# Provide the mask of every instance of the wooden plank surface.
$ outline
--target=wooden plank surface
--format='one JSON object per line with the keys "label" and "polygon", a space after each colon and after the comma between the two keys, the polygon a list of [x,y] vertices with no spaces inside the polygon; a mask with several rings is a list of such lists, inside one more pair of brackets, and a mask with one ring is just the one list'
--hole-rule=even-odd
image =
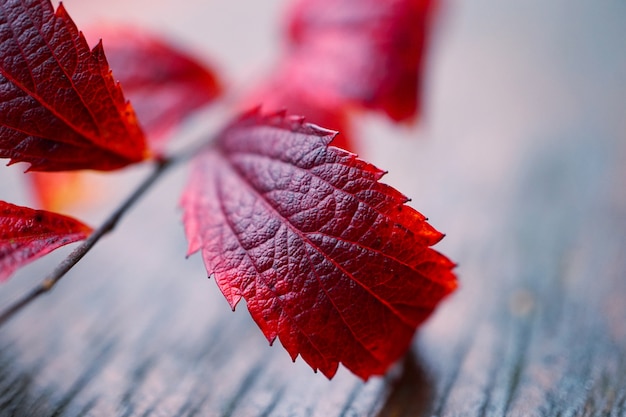
{"label": "wooden plank surface", "polygon": [[[385,180],[413,198],[412,204],[448,235],[439,248],[459,263],[460,289],[417,334],[412,351],[384,377],[363,383],[342,368],[332,382],[311,371],[300,359],[294,365],[280,346],[269,347],[242,305],[233,314],[196,256],[185,260],[186,245],[176,204],[187,171],[178,168],[132,210],[116,231],[95,248],[55,289],[0,330],[0,415],[13,416],[446,416],[626,416],[626,24],[626,8],[622,2],[526,2],[515,5],[485,0],[476,2],[449,2],[435,39],[424,123],[417,129],[394,129],[378,118],[363,118],[359,131],[367,139],[361,155],[391,172]],[[267,10],[255,2],[226,2],[191,3],[177,7],[159,3],[138,18],[148,26],[162,26],[199,46],[210,35],[211,54],[237,69],[234,78],[247,78],[245,46],[252,45],[250,57],[260,64],[272,54],[254,32],[217,41],[209,23],[224,31],[232,19],[236,29],[254,22],[269,31],[281,2],[268,3]],[[103,206],[82,210],[80,215],[95,225],[147,172],[138,169],[97,181],[104,197]],[[67,253],[66,249],[26,268],[0,288],[0,305],[5,305],[31,287]],[[0,169],[0,198],[19,203],[28,202],[19,168]],[[97,2],[68,1],[66,5],[71,14],[88,21],[101,13]],[[113,17],[142,10],[148,3],[112,1],[105,12]],[[195,6],[202,9],[210,23],[193,16],[184,19]]]}

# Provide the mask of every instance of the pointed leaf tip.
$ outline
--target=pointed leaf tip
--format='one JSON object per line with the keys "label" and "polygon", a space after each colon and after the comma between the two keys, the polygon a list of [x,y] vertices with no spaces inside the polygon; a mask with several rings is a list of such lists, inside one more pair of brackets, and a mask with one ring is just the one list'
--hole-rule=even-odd
{"label": "pointed leaf tip", "polygon": [[[141,130],[137,124],[132,109],[128,108],[122,93],[111,75],[100,43],[92,52],[62,4],[55,11],[50,1],[44,0],[27,2],[8,0],[0,3],[0,31],[14,34],[0,38],[0,82],[3,86],[0,95],[0,158],[8,158],[13,162],[30,162],[30,170],[49,171],[84,169],[113,170],[144,159],[146,144]],[[41,70],[31,71],[36,66]]]}

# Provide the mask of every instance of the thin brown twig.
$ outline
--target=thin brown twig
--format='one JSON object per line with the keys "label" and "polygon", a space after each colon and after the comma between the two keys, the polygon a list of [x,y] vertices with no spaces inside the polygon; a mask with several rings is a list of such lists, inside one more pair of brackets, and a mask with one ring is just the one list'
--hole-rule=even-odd
{"label": "thin brown twig", "polygon": [[121,218],[136,202],[171,166],[188,159],[195,155],[200,149],[207,146],[206,141],[198,146],[194,146],[174,157],[158,160],[153,171],[122,203],[88,238],[73,251],[36,287],[0,312],[0,326],[4,325],[7,321],[40,296],[50,291],[93,247],[102,237],[114,229]]}

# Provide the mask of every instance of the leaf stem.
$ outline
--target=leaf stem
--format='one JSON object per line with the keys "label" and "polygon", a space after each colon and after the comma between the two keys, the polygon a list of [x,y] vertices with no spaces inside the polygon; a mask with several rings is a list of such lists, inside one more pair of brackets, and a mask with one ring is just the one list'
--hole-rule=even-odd
{"label": "leaf stem", "polygon": [[0,326],[4,325],[7,321],[40,296],[50,291],[93,247],[102,237],[114,229],[121,218],[154,183],[172,166],[178,163],[189,159],[198,152],[200,148],[206,146],[206,142],[200,147],[194,147],[173,157],[157,160],[153,171],[122,203],[96,230],[73,251],[35,288],[0,312]]}

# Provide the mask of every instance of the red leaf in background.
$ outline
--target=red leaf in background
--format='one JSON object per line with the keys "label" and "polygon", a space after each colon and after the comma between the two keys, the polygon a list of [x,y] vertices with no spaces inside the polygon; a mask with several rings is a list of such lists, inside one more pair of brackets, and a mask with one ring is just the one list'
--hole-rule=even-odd
{"label": "red leaf in background", "polygon": [[35,207],[56,212],[64,212],[72,208],[79,206],[91,205],[102,199],[106,193],[106,186],[95,181],[97,173],[84,171],[70,171],[68,172],[30,172],[26,173],[26,177],[29,181],[30,188],[33,196],[37,204],[33,204]]}
{"label": "red leaf in background", "polygon": [[0,158],[11,158],[11,162],[29,162],[32,170],[52,171],[82,169],[113,170],[144,159],[147,155],[146,145],[132,108],[125,100],[119,85],[115,84],[100,43],[91,52],[85,40],[61,4],[55,12],[49,0],[1,0],[0,5]]}
{"label": "red leaf in background", "polygon": [[4,281],[18,268],[66,244],[85,239],[91,232],[91,228],[72,218],[58,214],[14,205],[0,200],[0,281]]}
{"label": "red leaf in background", "polygon": [[386,112],[393,120],[400,121],[413,118],[419,110],[418,96],[421,85],[421,72],[429,21],[437,0],[301,0],[296,2],[289,19],[289,32],[292,46],[287,57],[280,67],[278,78],[317,97],[317,102],[330,102],[335,107],[351,103]]}
{"label": "red leaf in background", "polygon": [[203,106],[214,100],[221,93],[221,88],[213,70],[189,55],[160,38],[129,27],[101,27],[88,31],[89,36],[93,33],[102,37],[108,60],[116,78],[122,85],[126,95],[130,100],[154,150],[163,151],[164,137],[186,117]]}
{"label": "red leaf in background", "polygon": [[332,145],[349,150],[355,149],[350,136],[343,134],[348,126],[348,111],[350,107],[359,106],[380,110],[396,121],[410,120],[418,114],[424,51],[430,18],[436,5],[436,0],[301,0],[296,2],[288,18],[290,47],[273,74],[261,84],[257,91],[244,101],[244,105],[250,107],[260,105],[270,111],[289,109],[290,113],[304,115],[309,121],[343,132]]}
{"label": "red leaf in background", "polygon": [[340,362],[363,379],[382,373],[407,350],[417,326],[427,318],[441,299],[454,290],[457,285],[452,262],[429,247],[444,236],[429,225],[421,214],[406,205],[407,198],[391,187],[379,182],[384,173],[350,153],[328,145],[335,133],[303,122],[301,118],[285,118],[283,114],[266,116],[253,113],[244,117],[223,132],[215,145],[198,156],[188,185],[183,196],[184,220],[190,253],[201,250],[206,266],[233,309],[243,296],[252,316],[271,343],[277,336],[293,359],[300,355],[313,368],[332,378]]}

